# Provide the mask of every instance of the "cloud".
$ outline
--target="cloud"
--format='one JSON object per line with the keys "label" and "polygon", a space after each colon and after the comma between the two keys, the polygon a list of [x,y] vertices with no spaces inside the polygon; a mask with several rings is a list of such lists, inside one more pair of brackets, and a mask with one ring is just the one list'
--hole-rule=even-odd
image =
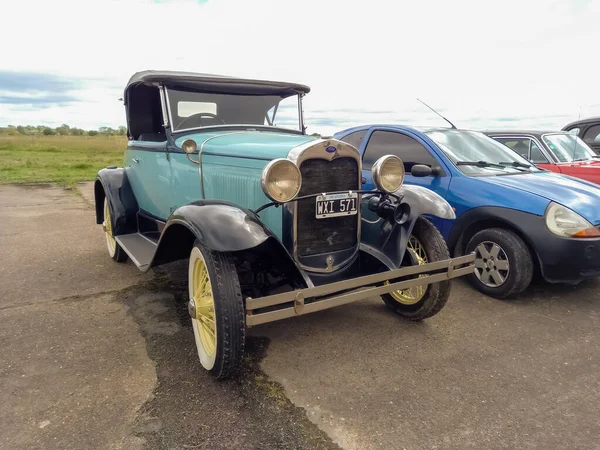
{"label": "cloud", "polygon": [[0,103],[6,107],[21,106],[16,110],[23,111],[25,106],[29,106],[32,110],[37,109],[47,109],[53,107],[61,107],[80,102],[86,102],[86,98],[90,93],[85,91],[107,85],[107,80],[88,79],[77,77],[72,77],[46,73],[24,71],[23,72],[0,70]]}
{"label": "cloud", "polygon": [[72,95],[54,94],[50,94],[32,97],[18,96],[4,95],[0,94],[0,103],[11,105],[30,105],[33,107],[47,107],[50,105],[64,106],[70,103],[81,101],[81,99]]}
{"label": "cloud", "polygon": [[[32,104],[31,115],[0,104],[0,123],[23,123],[41,119],[60,123],[71,119],[73,126],[108,124],[115,127],[125,122],[123,106],[116,101],[132,73],[146,68],[218,73],[242,77],[300,82],[313,88],[305,100],[304,113],[311,130],[328,134],[346,125],[377,122],[445,125],[444,121],[414,100],[419,97],[461,127],[500,126],[561,128],[569,120],[600,114],[600,94],[597,90],[597,73],[590,68],[590,42],[600,42],[600,1],[546,0],[506,0],[500,3],[471,0],[400,2],[381,0],[350,4],[341,0],[302,0],[301,11],[280,0],[213,0],[202,3],[197,0],[177,0],[154,2],[150,0],[104,0],[100,8],[82,0],[21,0],[4,9],[13,17],[28,17],[27,33],[23,33],[22,22],[8,19],[0,29],[0,40],[11,43],[19,35],[19,44],[3,47],[2,68],[17,72],[50,74],[59,80],[46,79],[53,92],[81,99],[59,108],[56,103],[39,113],[39,104]],[[15,95],[6,91],[0,80],[1,95]]]}
{"label": "cloud", "polygon": [[52,74],[32,72],[6,71],[0,70],[0,88],[2,91],[19,92],[39,92],[37,91],[54,92],[58,91],[60,92],[76,90],[81,88],[81,83],[78,79],[64,77]]}

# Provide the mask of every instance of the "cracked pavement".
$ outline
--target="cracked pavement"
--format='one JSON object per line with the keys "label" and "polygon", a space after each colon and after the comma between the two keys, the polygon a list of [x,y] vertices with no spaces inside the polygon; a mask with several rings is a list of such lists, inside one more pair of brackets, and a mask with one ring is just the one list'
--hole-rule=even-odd
{"label": "cracked pavement", "polygon": [[85,449],[282,448],[413,449],[597,449],[600,425],[597,419],[600,411],[600,283],[597,279],[574,286],[536,284],[520,299],[505,303],[478,294],[463,281],[455,282],[449,304],[440,314],[422,323],[407,322],[389,313],[377,298],[318,313],[249,329],[248,354],[244,373],[236,380],[216,382],[203,373],[196,360],[193,339],[185,308],[185,260],[141,274],[131,263],[117,265],[108,258],[100,227],[94,223],[91,184],[80,184],[78,192],[50,186],[0,186],[0,250],[2,257],[0,276],[0,449]]}

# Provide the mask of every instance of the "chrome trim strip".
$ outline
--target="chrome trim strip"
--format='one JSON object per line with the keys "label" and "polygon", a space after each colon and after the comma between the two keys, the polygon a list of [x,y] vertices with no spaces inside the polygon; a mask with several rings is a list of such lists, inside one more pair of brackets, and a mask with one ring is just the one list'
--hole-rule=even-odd
{"label": "chrome trim strip", "polygon": [[[252,326],[327,309],[370,297],[408,288],[414,286],[435,283],[455,278],[473,273],[474,267],[475,253],[460,257],[426,264],[401,268],[390,271],[330,284],[283,293],[255,299],[246,298],[246,326]],[[411,279],[380,286],[372,286],[388,280],[409,275],[417,275],[422,273],[445,268],[445,272]],[[257,314],[252,314],[255,309],[282,304],[294,302],[294,306]],[[304,299],[314,297],[320,297],[336,293],[344,290],[343,293],[305,304]],[[360,289],[364,289],[347,292],[348,289]],[[455,267],[467,263],[465,267]]]}
{"label": "chrome trim strip", "polygon": [[[172,124],[174,123],[172,118],[172,114],[169,96],[168,89],[169,88],[164,87],[164,91],[166,102],[167,111],[168,115],[169,123]],[[171,127],[171,132],[173,132],[173,127]]]}
{"label": "chrome trim strip", "polygon": [[302,99],[304,95],[305,94],[298,94],[297,98],[298,102],[299,118],[299,126],[302,133],[303,134],[305,134],[306,130],[305,123],[304,125],[303,108],[303,104]]}
{"label": "chrome trim strip", "polygon": [[165,129],[169,127],[169,119],[166,106],[165,92],[163,84],[158,86],[159,89],[161,105],[161,109],[163,117],[163,126]]}
{"label": "chrome trim strip", "polygon": [[[265,128],[269,129],[276,130],[290,131],[296,134],[300,134],[300,130],[293,128],[289,128],[277,126],[272,126],[256,124],[226,124],[224,125],[214,125],[202,127],[197,127],[182,129],[173,130],[174,133],[194,131],[199,131],[207,129],[213,129],[233,127],[244,127],[255,128],[253,127],[261,128]],[[256,129],[246,130],[247,131],[261,131]]]}
{"label": "chrome trim strip", "polygon": [[[358,168],[357,191],[362,187],[362,163],[360,154],[356,148],[342,141],[333,138],[329,139],[319,138],[300,145],[291,149],[287,157],[301,169],[301,165],[305,160],[312,159],[324,159],[330,161],[340,157],[351,157],[357,161]],[[328,273],[339,269],[348,264],[357,254],[360,241],[361,231],[361,212],[359,207],[357,212],[357,240],[356,251],[348,258],[340,262],[336,265],[329,265],[325,268],[315,267],[310,267],[300,263],[297,251],[297,215],[298,201],[291,204],[287,204],[286,206],[293,216],[293,257],[300,267],[309,271],[321,273]],[[330,153],[324,150],[330,146],[336,147],[336,152]],[[360,193],[358,199],[359,206],[362,198]]]}

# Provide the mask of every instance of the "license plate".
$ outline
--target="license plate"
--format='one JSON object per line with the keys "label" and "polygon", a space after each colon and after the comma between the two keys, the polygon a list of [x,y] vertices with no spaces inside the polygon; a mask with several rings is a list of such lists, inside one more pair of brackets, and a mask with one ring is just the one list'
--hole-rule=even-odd
{"label": "license plate", "polygon": [[357,214],[358,194],[356,193],[342,193],[340,194],[330,194],[320,195],[316,197],[316,218],[319,219],[342,216],[353,215]]}

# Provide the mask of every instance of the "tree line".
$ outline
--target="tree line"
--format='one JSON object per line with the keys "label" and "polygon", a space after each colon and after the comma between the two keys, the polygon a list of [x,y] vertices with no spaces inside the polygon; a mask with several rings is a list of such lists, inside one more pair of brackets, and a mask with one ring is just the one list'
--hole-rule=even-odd
{"label": "tree line", "polygon": [[127,131],[125,126],[120,126],[116,129],[109,127],[101,127],[96,130],[85,130],[80,128],[72,127],[66,124],[63,124],[54,128],[43,125],[30,125],[20,126],[9,125],[5,127],[0,127],[0,135],[10,135],[14,136],[21,135],[28,135],[33,136],[38,135],[53,136],[51,135],[72,136],[94,136],[98,135],[113,136],[125,136]]}

